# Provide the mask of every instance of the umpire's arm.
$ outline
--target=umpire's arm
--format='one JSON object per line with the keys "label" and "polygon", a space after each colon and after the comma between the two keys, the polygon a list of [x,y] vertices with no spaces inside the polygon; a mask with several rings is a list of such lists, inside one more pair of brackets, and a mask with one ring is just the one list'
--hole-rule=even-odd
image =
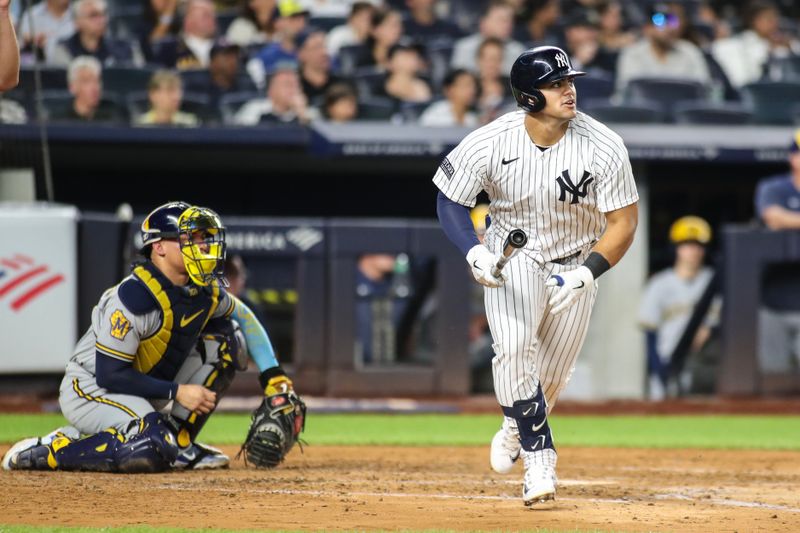
{"label": "umpire's arm", "polygon": [[605,213],[607,224],[606,229],[602,236],[592,250],[602,255],[608,262],[610,266],[614,266],[624,255],[632,243],[638,223],[638,203],[633,203],[619,209]]}

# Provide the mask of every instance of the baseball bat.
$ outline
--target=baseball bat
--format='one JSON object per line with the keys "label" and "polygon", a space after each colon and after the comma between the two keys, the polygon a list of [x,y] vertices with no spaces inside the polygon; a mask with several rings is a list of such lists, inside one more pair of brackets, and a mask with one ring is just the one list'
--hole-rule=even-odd
{"label": "baseball bat", "polygon": [[492,275],[495,277],[499,277],[500,273],[507,263],[519,249],[523,248],[527,242],[527,236],[523,230],[519,229],[515,229],[510,232],[505,241],[503,246],[502,253],[496,264],[492,269]]}

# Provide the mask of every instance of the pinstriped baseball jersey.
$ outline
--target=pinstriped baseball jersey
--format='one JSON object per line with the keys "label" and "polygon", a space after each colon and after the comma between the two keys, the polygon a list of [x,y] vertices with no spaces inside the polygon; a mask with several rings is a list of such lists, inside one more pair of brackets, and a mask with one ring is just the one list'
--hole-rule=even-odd
{"label": "pinstriped baseball jersey", "polygon": [[626,149],[620,137],[603,124],[580,112],[570,123],[566,133],[557,144],[542,151],[531,141],[524,124],[526,113],[521,110],[504,115],[469,134],[443,161],[434,177],[434,182],[449,199],[469,207],[475,206],[475,198],[482,189],[490,196],[490,215],[492,223],[486,237],[489,248],[496,252],[512,228],[522,228],[530,238],[523,253],[535,262],[543,262],[571,255],[598,240],[605,228],[604,213],[624,207],[637,201],[638,195]]}
{"label": "pinstriped baseball jersey", "polygon": [[511,406],[515,401],[534,398],[539,383],[551,409],[571,376],[577,356],[585,338],[597,288],[597,283],[582,295],[565,314],[551,315],[548,301],[552,293],[545,285],[549,276],[579,267],[606,228],[605,213],[636,203],[638,196],[626,148],[618,135],[599,122],[580,112],[569,123],[566,132],[555,145],[542,149],[532,141],[525,126],[526,112],[521,110],[507,114],[469,134],[442,162],[433,179],[444,195],[456,202],[471,208],[479,191],[485,190],[490,198],[489,214],[492,222],[484,242],[492,252],[499,253],[510,230],[520,228],[528,234],[528,242],[522,253],[511,259],[505,269],[506,283],[498,288],[484,288],[484,304],[494,344],[493,372],[495,392],[500,405]]}

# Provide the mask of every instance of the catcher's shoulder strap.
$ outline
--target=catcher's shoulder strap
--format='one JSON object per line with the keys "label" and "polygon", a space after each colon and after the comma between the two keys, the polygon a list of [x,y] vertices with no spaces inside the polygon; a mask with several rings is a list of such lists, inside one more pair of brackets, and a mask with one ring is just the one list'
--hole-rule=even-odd
{"label": "catcher's shoulder strap", "polygon": [[155,310],[159,309],[158,303],[152,294],[140,280],[134,276],[130,276],[118,285],[117,293],[120,300],[126,308],[136,315],[143,315]]}

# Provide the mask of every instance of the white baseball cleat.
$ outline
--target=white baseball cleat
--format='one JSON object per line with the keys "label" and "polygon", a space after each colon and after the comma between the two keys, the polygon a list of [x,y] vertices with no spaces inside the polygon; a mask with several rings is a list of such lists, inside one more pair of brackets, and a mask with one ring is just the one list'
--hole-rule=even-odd
{"label": "white baseball cleat", "polygon": [[490,463],[493,470],[500,474],[505,474],[509,473],[520,456],[521,446],[517,429],[510,427],[506,420],[501,428],[492,439],[490,453]]}
{"label": "white baseball cleat", "polygon": [[557,455],[554,449],[545,449],[532,452],[523,451],[522,454],[525,467],[525,472],[523,484],[523,503],[527,506],[538,506],[555,499],[557,480],[555,470],[557,459]]}
{"label": "white baseball cleat", "polygon": [[193,443],[188,447],[180,450],[179,454],[172,466],[177,469],[190,469],[199,470],[228,468],[230,461],[229,457],[220,450],[208,445],[197,443]]}
{"label": "white baseball cleat", "polygon": [[16,468],[16,460],[18,455],[22,452],[40,444],[40,439],[37,437],[32,437],[23,439],[14,444],[6,453],[3,457],[2,462],[2,468],[5,470],[11,470]]}

